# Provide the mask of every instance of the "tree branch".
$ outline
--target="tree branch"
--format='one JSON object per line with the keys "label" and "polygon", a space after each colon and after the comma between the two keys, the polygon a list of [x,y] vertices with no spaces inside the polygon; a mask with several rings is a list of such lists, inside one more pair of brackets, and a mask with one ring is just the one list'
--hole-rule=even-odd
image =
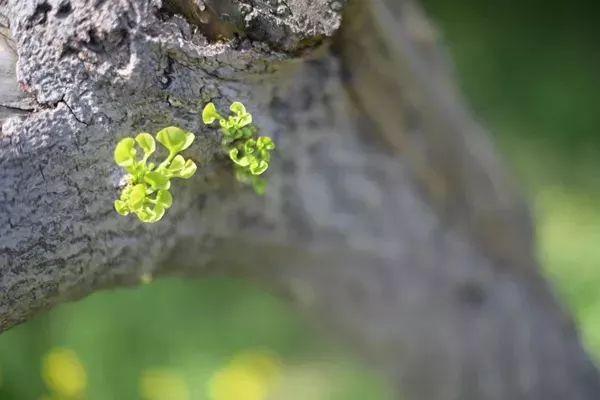
{"label": "tree branch", "polygon": [[[345,11],[342,27],[341,8],[328,1],[289,0],[284,11],[262,2],[225,2],[245,17],[231,21],[240,38],[222,43],[233,29],[223,31],[195,29],[179,15],[166,15],[157,2],[148,0],[101,2],[70,1],[68,9],[40,0],[10,0],[8,8],[19,57],[18,78],[39,106],[37,112],[5,122],[0,138],[0,329],[7,329],[56,304],[110,286],[134,284],[147,274],[203,276],[213,273],[244,276],[286,296],[295,307],[365,356],[412,400],[596,399],[600,394],[598,375],[580,346],[570,319],[564,315],[536,268],[526,207],[454,88],[434,35],[415,3],[378,0],[352,3]],[[198,178],[173,188],[175,204],[163,222],[149,226],[117,215],[112,208],[122,173],[112,162],[112,149],[119,138],[142,131],[154,132],[167,125],[180,125],[196,133],[198,139],[189,154],[200,166]],[[210,100],[223,107],[236,99],[248,104],[258,126],[273,137],[279,146],[269,171],[270,192],[263,198],[235,184],[215,131],[200,123],[199,111]],[[222,28],[223,9],[211,8],[214,25]],[[170,11],[191,18],[183,7]]]}

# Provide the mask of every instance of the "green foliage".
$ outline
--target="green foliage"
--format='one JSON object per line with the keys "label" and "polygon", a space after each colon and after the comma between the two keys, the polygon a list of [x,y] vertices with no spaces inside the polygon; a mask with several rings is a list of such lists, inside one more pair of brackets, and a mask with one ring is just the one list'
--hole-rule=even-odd
{"label": "green foliage", "polygon": [[217,111],[215,105],[211,102],[206,105],[202,113],[203,122],[208,126],[218,120],[223,136],[223,145],[234,164],[236,178],[239,182],[251,185],[257,194],[264,194],[268,183],[260,176],[268,169],[271,156],[271,152],[275,149],[275,145],[270,137],[262,136],[257,136],[258,130],[252,123],[252,116],[241,102],[233,102],[230,107],[231,114],[226,118]]}
{"label": "green foliage", "polygon": [[[147,160],[156,150],[155,139],[148,133],[140,133],[135,138],[127,137],[122,139],[117,145],[114,152],[114,158],[116,163],[128,172],[127,183],[123,189],[120,198],[114,202],[114,207],[119,214],[126,215],[133,213],[143,222],[152,223],[159,221],[165,213],[166,209],[171,207],[173,199],[169,191],[171,178],[189,179],[195,172],[198,166],[191,160],[187,160],[178,153],[188,148],[194,140],[194,134],[177,127],[168,127],[163,129],[156,134],[156,140],[168,150],[168,157],[157,166]],[[138,159],[136,145],[141,149],[143,156]]]}
{"label": "green foliage", "polygon": [[[114,152],[114,161],[128,172],[127,183],[120,196],[114,203],[115,210],[123,216],[133,213],[143,222],[152,223],[159,221],[174,201],[170,192],[171,178],[189,179],[198,168],[195,163],[178,154],[188,148],[194,140],[194,134],[177,127],[167,127],[158,132],[155,139],[148,133],[140,133],[135,138],[127,137],[118,142]],[[219,113],[213,103],[206,104],[201,117],[206,125],[211,124],[218,120],[223,132],[223,144],[235,167],[235,175],[238,181],[251,185],[258,194],[263,194],[266,190],[266,182],[261,176],[268,168],[272,151],[276,148],[270,137],[257,137],[257,128],[252,125],[252,117],[241,102],[233,102],[230,107],[232,114],[226,118]],[[158,165],[148,161],[150,157],[156,150],[156,141],[163,145],[168,151],[168,157]],[[137,156],[140,149],[143,156]]]}

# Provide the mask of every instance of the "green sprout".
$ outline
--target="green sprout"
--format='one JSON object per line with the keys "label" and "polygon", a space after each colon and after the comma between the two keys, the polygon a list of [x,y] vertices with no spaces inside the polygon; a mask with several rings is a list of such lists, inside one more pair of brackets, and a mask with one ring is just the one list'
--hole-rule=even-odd
{"label": "green sprout", "polygon": [[[114,150],[114,161],[128,172],[126,185],[122,190],[120,198],[114,202],[114,207],[119,214],[126,215],[133,212],[142,222],[153,223],[159,221],[172,204],[173,199],[169,190],[171,178],[189,179],[196,172],[197,166],[193,161],[178,154],[189,147],[195,138],[194,134],[177,127],[168,127],[163,129],[156,134],[156,140],[168,150],[168,157],[157,166],[154,162],[148,162],[149,157],[156,151],[155,139],[148,133],[140,133],[134,138],[128,137],[121,139]],[[138,159],[136,145],[143,151],[143,156]]]}
{"label": "green sprout", "polygon": [[218,120],[223,136],[223,145],[234,164],[236,179],[242,183],[252,185],[257,194],[264,194],[268,185],[261,176],[268,168],[271,156],[271,152],[275,149],[275,145],[270,137],[262,136],[257,137],[258,130],[252,123],[252,115],[246,111],[245,106],[239,102],[233,102],[230,107],[231,114],[226,118],[219,113],[212,101],[204,107],[202,114],[203,123],[210,125]]}

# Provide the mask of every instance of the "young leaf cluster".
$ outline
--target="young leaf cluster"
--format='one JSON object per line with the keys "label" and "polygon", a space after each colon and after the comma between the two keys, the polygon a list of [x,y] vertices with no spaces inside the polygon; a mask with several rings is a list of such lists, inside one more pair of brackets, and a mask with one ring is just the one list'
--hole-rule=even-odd
{"label": "young leaf cluster", "polygon": [[[189,147],[194,139],[194,134],[177,127],[168,127],[159,131],[156,135],[156,140],[168,150],[168,156],[158,165],[149,161],[149,157],[156,151],[155,139],[148,133],[140,133],[134,138],[128,137],[121,139],[114,150],[114,161],[128,172],[127,183],[123,189],[120,198],[114,202],[114,207],[119,214],[126,215],[133,213],[143,222],[153,223],[161,219],[165,212],[172,204],[173,199],[169,190],[172,178],[188,179],[196,172],[197,166],[193,161],[178,154]],[[138,147],[141,151],[141,157],[138,157]]]}
{"label": "young leaf cluster", "polygon": [[257,136],[258,130],[252,123],[252,115],[246,111],[245,106],[239,102],[233,102],[230,107],[231,114],[226,118],[217,111],[215,105],[211,102],[206,105],[202,113],[203,122],[208,126],[218,120],[223,134],[223,145],[234,164],[236,179],[243,183],[252,185],[257,194],[263,194],[266,190],[266,181],[260,176],[268,169],[271,156],[271,152],[276,148],[271,138],[264,136]]}

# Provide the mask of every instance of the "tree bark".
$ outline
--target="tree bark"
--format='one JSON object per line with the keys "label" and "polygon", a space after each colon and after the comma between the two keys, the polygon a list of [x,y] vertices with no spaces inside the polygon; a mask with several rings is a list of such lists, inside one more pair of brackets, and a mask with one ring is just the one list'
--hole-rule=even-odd
{"label": "tree bark", "polygon": [[[600,379],[579,342],[576,331],[538,271],[527,207],[455,88],[446,57],[418,5],[408,0],[330,1],[320,0],[256,1],[128,0],[0,0],[0,14],[8,19],[18,54],[16,82],[31,104],[4,122],[0,136],[0,329],[7,329],[50,307],[106,287],[137,284],[142,276],[167,274],[200,277],[215,273],[247,277],[286,297],[294,307],[369,360],[388,377],[402,398],[419,400],[600,399]],[[112,161],[113,146],[123,136],[156,131],[167,125],[178,125],[197,133],[196,141],[188,153],[201,166],[193,181],[174,184],[174,206],[159,224],[145,224],[117,215],[112,207],[123,172]],[[269,190],[264,198],[235,183],[215,129],[204,127],[199,115],[204,104],[210,100],[223,108],[236,99],[246,103],[261,130],[275,138],[278,148],[268,174]],[[6,112],[10,107],[3,89],[0,107]]]}

